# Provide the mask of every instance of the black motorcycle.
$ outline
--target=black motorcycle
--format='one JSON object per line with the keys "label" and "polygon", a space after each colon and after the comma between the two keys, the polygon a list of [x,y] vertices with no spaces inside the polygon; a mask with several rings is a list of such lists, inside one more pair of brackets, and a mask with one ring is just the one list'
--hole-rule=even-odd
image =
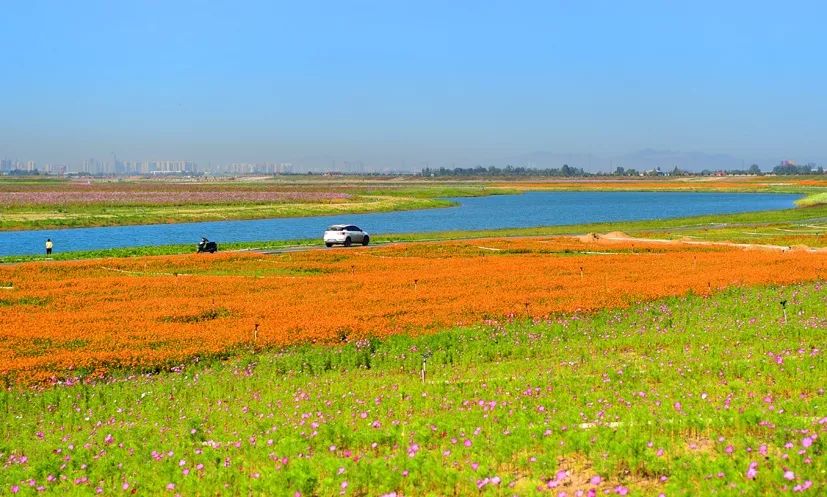
{"label": "black motorcycle", "polygon": [[217,243],[212,241],[208,241],[205,237],[197,244],[197,252],[200,253],[206,252],[211,253],[215,253],[218,249]]}

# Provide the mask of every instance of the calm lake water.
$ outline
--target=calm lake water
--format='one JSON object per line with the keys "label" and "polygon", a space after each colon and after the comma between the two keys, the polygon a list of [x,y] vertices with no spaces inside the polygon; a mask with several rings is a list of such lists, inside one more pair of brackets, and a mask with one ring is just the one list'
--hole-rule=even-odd
{"label": "calm lake water", "polygon": [[52,230],[0,232],[0,255],[42,254],[45,240],[51,237],[58,252],[137,246],[197,243],[203,235],[218,242],[303,239],[320,237],[329,224],[344,223],[355,224],[372,234],[415,233],[454,230],[470,230],[576,224],[600,222],[671,218],[708,214],[718,214],[791,208],[799,195],[788,194],[648,192],[531,192],[524,194],[452,199],[460,203],[459,207],[386,213],[254,220]]}

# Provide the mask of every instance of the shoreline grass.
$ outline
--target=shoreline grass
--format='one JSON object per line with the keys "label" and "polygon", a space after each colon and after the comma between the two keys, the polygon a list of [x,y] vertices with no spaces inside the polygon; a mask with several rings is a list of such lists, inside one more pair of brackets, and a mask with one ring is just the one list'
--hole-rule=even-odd
{"label": "shoreline grass", "polygon": [[5,208],[0,220],[0,231],[59,229],[87,227],[100,227],[255,219],[296,217],[400,211],[449,207],[457,204],[445,199],[385,196],[360,196],[347,201],[319,203],[281,203],[269,204],[247,203],[236,204],[138,205],[93,205],[14,207]]}
{"label": "shoreline grass", "polygon": [[[467,238],[573,235],[578,235],[591,232],[601,233],[621,231],[634,236],[653,238],[671,238],[692,237],[699,240],[714,241],[728,241],[736,243],[761,243],[781,245],[807,245],[815,247],[827,246],[827,205],[819,204],[811,206],[792,209],[720,215],[710,215],[681,218],[603,223],[489,230],[435,232],[407,234],[374,234],[371,242],[375,244],[406,242],[452,240]],[[113,257],[134,257],[193,253],[195,244],[117,248],[91,251],[61,252],[51,254],[50,260],[64,260]],[[277,250],[295,247],[302,248],[322,246],[316,239],[218,243],[221,250]],[[0,263],[11,263],[44,260],[43,255],[22,255],[18,256],[0,256]]]}

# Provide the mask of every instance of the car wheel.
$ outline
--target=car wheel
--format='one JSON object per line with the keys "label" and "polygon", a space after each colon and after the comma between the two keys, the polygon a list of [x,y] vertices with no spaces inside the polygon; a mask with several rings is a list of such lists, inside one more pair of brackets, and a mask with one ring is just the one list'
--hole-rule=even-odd
{"label": "car wheel", "polygon": [[369,236],[365,235],[362,241],[362,245],[364,246],[367,246],[369,243]]}
{"label": "car wheel", "polygon": [[349,237],[345,239],[344,244],[345,247],[350,247],[352,243],[351,239]]}
{"label": "car wheel", "polygon": [[331,243],[327,243],[326,241],[325,246],[329,248],[333,246],[333,244]]}

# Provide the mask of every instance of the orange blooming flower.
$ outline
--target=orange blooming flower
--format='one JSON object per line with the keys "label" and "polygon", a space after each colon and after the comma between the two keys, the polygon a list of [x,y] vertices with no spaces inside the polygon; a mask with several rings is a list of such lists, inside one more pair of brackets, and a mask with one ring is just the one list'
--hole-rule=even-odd
{"label": "orange blooming flower", "polygon": [[693,292],[701,295],[730,285],[785,284],[825,277],[827,254],[795,251],[746,250],[730,247],[632,242],[598,243],[558,237],[404,244],[373,248],[333,249],[271,255],[236,253],[29,263],[0,267],[0,281],[12,282],[14,288],[0,294],[0,323],[4,324],[0,344],[0,379],[25,384],[77,373],[100,376],[114,368],[141,368],[168,365],[199,355],[219,353],[239,344],[278,346],[302,342],[337,343],[342,340],[399,333],[422,333],[448,326],[479,323],[488,318],[508,316],[540,317],[555,313],[625,306],[637,301]]}

